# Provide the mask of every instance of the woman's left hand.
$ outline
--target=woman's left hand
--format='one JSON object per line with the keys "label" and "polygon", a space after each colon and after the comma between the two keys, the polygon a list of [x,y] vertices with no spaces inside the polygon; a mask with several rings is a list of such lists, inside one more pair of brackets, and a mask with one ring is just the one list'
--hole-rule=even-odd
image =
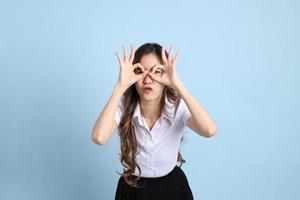
{"label": "woman's left hand", "polygon": [[[163,64],[158,64],[153,68],[151,72],[149,72],[150,76],[155,80],[163,84],[176,90],[177,90],[177,85],[180,81],[179,77],[177,73],[176,67],[176,63],[178,59],[179,55],[179,54],[178,50],[173,60],[172,57],[173,47],[171,46],[168,54],[168,58],[166,57],[164,45],[162,48],[162,55]],[[162,70],[162,74],[158,75],[154,73],[160,70]]]}

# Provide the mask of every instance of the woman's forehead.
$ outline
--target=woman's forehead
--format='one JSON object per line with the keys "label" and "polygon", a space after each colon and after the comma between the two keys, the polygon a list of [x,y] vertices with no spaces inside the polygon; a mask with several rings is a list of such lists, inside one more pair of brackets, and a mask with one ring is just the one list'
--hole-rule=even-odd
{"label": "woman's forehead", "polygon": [[149,54],[143,55],[140,62],[145,68],[147,70],[151,70],[155,65],[160,64],[161,64],[159,59],[155,54],[151,53]]}
{"label": "woman's forehead", "polygon": [[157,64],[152,65],[154,66],[146,66],[142,64],[146,70],[151,71],[153,67],[154,68]]}

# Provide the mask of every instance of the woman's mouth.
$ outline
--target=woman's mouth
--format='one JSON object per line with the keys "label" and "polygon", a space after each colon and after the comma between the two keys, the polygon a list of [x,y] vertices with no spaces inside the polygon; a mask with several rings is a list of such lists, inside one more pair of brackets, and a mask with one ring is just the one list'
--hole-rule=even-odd
{"label": "woman's mouth", "polygon": [[150,87],[143,87],[143,92],[147,94],[152,92],[154,90]]}

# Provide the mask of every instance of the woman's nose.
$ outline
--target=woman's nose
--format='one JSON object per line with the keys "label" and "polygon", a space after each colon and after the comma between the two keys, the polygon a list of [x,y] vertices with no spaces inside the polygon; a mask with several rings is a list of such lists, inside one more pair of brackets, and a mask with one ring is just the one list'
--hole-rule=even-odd
{"label": "woman's nose", "polygon": [[149,71],[147,71],[147,73],[145,77],[144,78],[144,82],[148,83],[146,82],[152,82],[152,79],[150,75],[149,76]]}

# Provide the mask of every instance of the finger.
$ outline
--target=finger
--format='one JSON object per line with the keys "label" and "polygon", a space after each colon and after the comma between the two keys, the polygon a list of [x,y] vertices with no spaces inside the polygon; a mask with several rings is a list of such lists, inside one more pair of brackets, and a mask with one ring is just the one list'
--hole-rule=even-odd
{"label": "finger", "polygon": [[149,75],[152,76],[150,77],[159,82],[162,82],[162,78],[158,76],[157,77],[154,73],[150,72],[149,71]]}
{"label": "finger", "polygon": [[165,48],[163,44],[162,49],[161,55],[162,57],[163,63],[167,63],[167,57],[166,59]]}
{"label": "finger", "polygon": [[156,65],[154,65],[156,66],[152,68],[154,69],[157,70],[155,69],[160,69],[164,71],[168,70],[166,69],[168,68],[164,65],[158,64]]}
{"label": "finger", "polygon": [[120,66],[121,66],[121,59],[118,53],[119,52],[115,52],[116,55]]}
{"label": "finger", "polygon": [[133,45],[131,45],[131,49],[130,60],[131,64],[133,62],[135,54],[135,47],[134,49]]}
{"label": "finger", "polygon": [[168,59],[169,64],[172,60],[173,46],[171,45],[169,52]]}
{"label": "finger", "polygon": [[138,67],[140,67],[143,72],[146,71],[143,65],[139,63],[137,63],[133,65],[134,69]]}
{"label": "finger", "polygon": [[145,72],[146,70],[145,71],[144,66],[139,63],[137,63],[133,65],[133,70],[135,74],[140,74]]}
{"label": "finger", "polygon": [[[150,72],[154,73],[158,70],[156,69],[160,69],[158,64],[154,66],[150,71]],[[162,70],[162,69],[161,68],[161,70]]]}
{"label": "finger", "polygon": [[135,81],[137,81],[142,78],[144,78],[147,74],[147,73],[145,70],[144,72],[138,75],[136,75],[136,77]]}
{"label": "finger", "polygon": [[149,71],[153,73],[160,67],[157,65],[156,65]]}
{"label": "finger", "polygon": [[172,62],[173,62],[173,64],[175,67],[179,56],[179,51],[177,51],[175,56]]}
{"label": "finger", "polygon": [[[156,65],[156,66],[152,68],[151,72],[156,75],[158,76],[159,75],[161,77],[165,71],[166,70],[162,69],[159,65]],[[162,64],[161,66],[163,66]]]}
{"label": "finger", "polygon": [[128,57],[125,45],[122,45],[123,49],[124,56],[124,60],[127,60]]}

